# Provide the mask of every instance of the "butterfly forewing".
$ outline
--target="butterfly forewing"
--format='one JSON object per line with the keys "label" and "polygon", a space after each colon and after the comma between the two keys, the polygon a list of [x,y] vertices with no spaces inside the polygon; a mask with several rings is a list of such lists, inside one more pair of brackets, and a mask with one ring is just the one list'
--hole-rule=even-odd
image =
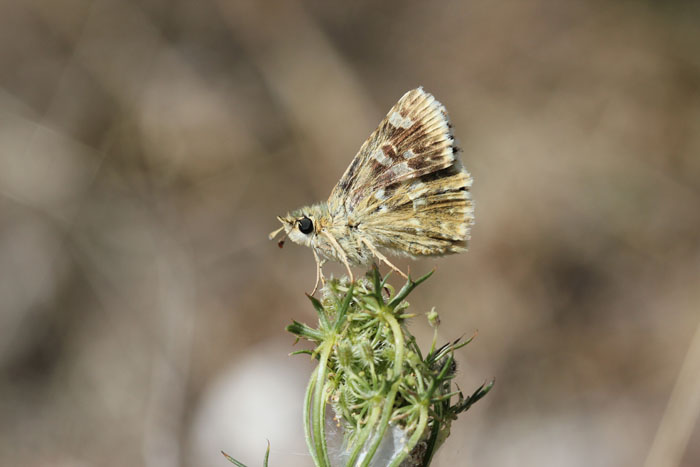
{"label": "butterfly forewing", "polygon": [[409,256],[439,255],[464,251],[469,237],[469,228],[473,222],[473,210],[469,192],[472,179],[459,160],[446,110],[433,96],[418,88],[406,93],[391,110],[361,148],[332,192],[328,202],[330,212],[339,218],[346,218],[377,245]]}
{"label": "butterfly forewing", "polygon": [[360,208],[359,201],[383,188],[450,166],[454,162],[453,140],[444,107],[431,95],[418,88],[406,93],[390,111],[377,128],[363,145],[334,189],[329,200],[330,205],[340,200],[348,213]]}

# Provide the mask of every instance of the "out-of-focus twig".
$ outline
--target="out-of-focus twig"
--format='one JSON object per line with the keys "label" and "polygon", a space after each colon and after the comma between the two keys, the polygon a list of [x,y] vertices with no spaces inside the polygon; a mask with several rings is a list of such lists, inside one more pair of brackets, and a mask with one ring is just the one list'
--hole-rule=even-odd
{"label": "out-of-focus twig", "polygon": [[679,466],[694,428],[700,415],[700,322],[688,349],[665,411],[643,467],[674,467]]}

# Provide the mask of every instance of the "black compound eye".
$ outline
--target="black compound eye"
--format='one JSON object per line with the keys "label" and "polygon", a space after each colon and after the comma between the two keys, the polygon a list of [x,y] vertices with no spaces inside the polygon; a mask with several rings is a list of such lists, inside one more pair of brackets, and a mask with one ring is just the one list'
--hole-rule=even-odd
{"label": "black compound eye", "polygon": [[313,222],[307,217],[305,217],[298,221],[298,223],[299,229],[302,233],[307,234],[311,233],[313,230]]}

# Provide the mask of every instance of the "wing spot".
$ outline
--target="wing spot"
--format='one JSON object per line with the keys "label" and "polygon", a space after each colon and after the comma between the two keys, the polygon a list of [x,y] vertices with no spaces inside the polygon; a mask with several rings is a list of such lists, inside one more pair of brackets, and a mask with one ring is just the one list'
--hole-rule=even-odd
{"label": "wing spot", "polygon": [[422,198],[417,198],[412,200],[413,210],[416,211],[420,208],[426,205],[427,203],[426,199]]}
{"label": "wing spot", "polygon": [[412,168],[406,163],[408,162],[400,162],[402,163],[395,164],[390,170],[390,171],[394,177],[398,177],[407,174],[412,171]]}
{"label": "wing spot", "polygon": [[389,117],[389,124],[395,127],[400,128],[407,129],[412,126],[414,122],[410,118],[406,117],[402,117],[400,113],[395,110]]}
{"label": "wing spot", "polygon": [[425,184],[419,181],[417,181],[412,183],[409,187],[407,195],[412,201],[423,196],[428,190]]}
{"label": "wing spot", "polygon": [[392,159],[386,156],[384,152],[381,148],[379,148],[372,152],[371,157],[376,160],[380,164],[386,167],[390,166],[392,163]]}

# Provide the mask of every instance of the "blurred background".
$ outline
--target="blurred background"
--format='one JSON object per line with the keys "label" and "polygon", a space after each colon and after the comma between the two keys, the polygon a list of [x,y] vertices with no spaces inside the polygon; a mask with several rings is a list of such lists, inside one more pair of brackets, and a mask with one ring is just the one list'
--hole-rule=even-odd
{"label": "blurred background", "polygon": [[267,438],[272,443],[271,466],[309,466],[301,423],[302,394],[312,365],[307,357],[286,355],[299,347],[283,329],[293,319],[314,323],[314,311],[305,297],[315,279],[314,259],[309,249],[290,244],[281,251],[266,235],[279,226],[274,216],[326,198],[361,144],[402,93],[421,84],[447,106],[474,183],[477,222],[468,254],[409,263],[415,275],[437,267],[436,275],[412,295],[413,331],[426,347],[432,336],[423,313],[435,306],[442,316],[441,340],[479,332],[477,340],[459,352],[459,385],[467,392],[495,376],[495,390],[459,419],[434,466],[700,466],[700,236],[700,7],[697,2],[514,1],[372,2],[181,0],[8,0],[0,3],[0,466],[227,466],[221,448],[251,465],[261,464]]}

